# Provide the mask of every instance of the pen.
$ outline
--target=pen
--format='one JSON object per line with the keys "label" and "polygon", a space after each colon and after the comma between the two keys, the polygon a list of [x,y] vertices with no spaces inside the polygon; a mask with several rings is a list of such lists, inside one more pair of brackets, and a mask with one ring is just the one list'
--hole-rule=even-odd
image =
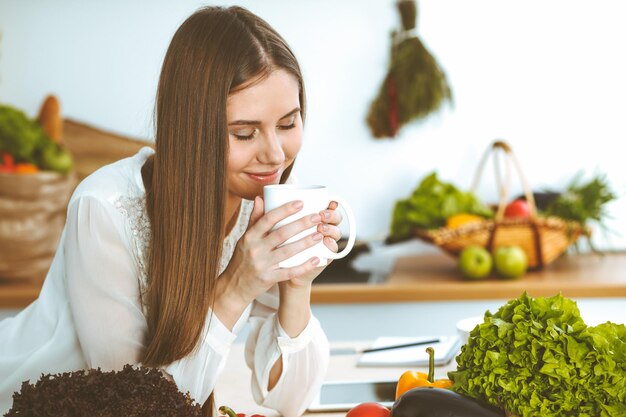
{"label": "pen", "polygon": [[393,345],[375,348],[364,349],[361,353],[366,353],[375,352],[394,349],[409,347],[417,346],[435,343],[439,343],[441,339],[432,339],[426,340],[421,341],[397,345]]}

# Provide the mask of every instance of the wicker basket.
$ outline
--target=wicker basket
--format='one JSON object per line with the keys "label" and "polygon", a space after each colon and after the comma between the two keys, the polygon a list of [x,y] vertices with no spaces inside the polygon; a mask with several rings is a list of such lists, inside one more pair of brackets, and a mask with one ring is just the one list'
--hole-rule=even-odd
{"label": "wicker basket", "polygon": [[52,261],[64,226],[67,204],[76,183],[75,174],[62,174],[46,171],[33,174],[23,175],[0,173],[0,282],[4,280],[28,280],[41,281],[45,276]]}
{"label": "wicker basket", "polygon": [[[417,237],[432,244],[436,245],[449,254],[456,256],[466,247],[472,245],[482,246],[491,251],[502,246],[519,246],[524,250],[528,258],[529,268],[540,269],[557,258],[583,234],[589,233],[581,224],[556,217],[544,217],[538,216],[534,198],[518,162],[509,145],[502,141],[496,141],[486,151],[478,167],[474,180],[472,191],[476,190],[484,167],[490,155],[493,155],[494,167],[499,199],[496,215],[493,220],[468,223],[453,229],[445,227],[430,230],[420,229],[416,230]],[[526,199],[532,212],[528,218],[505,218],[504,213],[507,203],[513,167],[521,180]],[[501,179],[500,155],[503,159],[506,171],[504,182]]]}

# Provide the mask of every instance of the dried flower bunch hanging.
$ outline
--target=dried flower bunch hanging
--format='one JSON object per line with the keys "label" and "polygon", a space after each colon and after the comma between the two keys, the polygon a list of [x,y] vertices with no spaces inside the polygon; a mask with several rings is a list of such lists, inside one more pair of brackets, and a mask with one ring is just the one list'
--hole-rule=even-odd
{"label": "dried flower bunch hanging", "polygon": [[445,101],[452,102],[452,94],[444,72],[417,36],[415,29],[416,25],[417,7],[415,0],[399,0],[396,4],[401,16],[403,30],[391,32],[392,46],[390,66],[388,72],[376,98],[371,105],[367,118],[367,122],[374,137],[378,138],[395,137],[400,127],[412,120],[422,119],[432,112],[438,109]]}

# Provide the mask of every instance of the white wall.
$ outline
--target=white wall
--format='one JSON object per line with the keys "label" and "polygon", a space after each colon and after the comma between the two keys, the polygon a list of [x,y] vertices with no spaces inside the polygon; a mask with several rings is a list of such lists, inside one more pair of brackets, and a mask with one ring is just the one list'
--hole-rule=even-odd
{"label": "white wall", "polygon": [[[385,72],[388,58],[389,32],[399,23],[393,0],[238,1],[267,20],[291,43],[303,66],[309,101],[305,146],[295,171],[302,181],[328,184],[351,202],[359,223],[361,239],[378,239],[387,233],[394,201],[407,196],[424,174],[437,169],[442,178],[467,189],[481,154],[494,138],[504,138],[513,146],[534,188],[562,188],[580,169],[589,174],[606,173],[621,197],[626,190],[626,168],[621,151],[626,134],[626,59],[623,51],[626,38],[626,3],[618,0],[578,1],[424,0],[419,1],[418,34],[448,73],[456,104],[423,122],[405,127],[398,138],[390,141],[373,141],[363,120]],[[123,1],[35,0],[20,1],[0,0],[0,102],[11,103],[34,116],[44,96],[51,91],[60,97],[65,115],[106,129],[141,138],[151,137],[152,111],[157,80],[164,51],[176,27],[199,6],[214,2],[150,0]],[[614,219],[606,224],[620,234],[606,238],[596,233],[597,246],[626,249],[626,202],[623,197],[609,208]],[[489,171],[478,193],[486,200],[496,197]]]}

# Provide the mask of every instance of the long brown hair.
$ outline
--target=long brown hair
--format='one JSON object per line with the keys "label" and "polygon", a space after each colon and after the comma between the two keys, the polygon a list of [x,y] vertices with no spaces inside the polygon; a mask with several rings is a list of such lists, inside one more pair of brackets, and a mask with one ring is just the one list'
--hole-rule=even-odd
{"label": "long brown hair", "polygon": [[[280,68],[294,75],[300,86],[300,104],[304,120],[305,96],[302,75],[295,56],[284,40],[268,23],[241,7],[207,7],[197,11],[184,22],[174,35],[163,62],[156,100],[156,153],[141,170],[146,188],[146,205],[152,231],[152,237],[147,259],[149,283],[146,296],[148,329],[142,363],[147,366],[164,366],[188,355],[198,345],[208,312],[213,301],[224,236],[224,216],[227,187],[225,178],[228,156],[228,138],[226,105],[229,94],[240,89]],[[285,182],[291,170],[289,166],[280,182]]]}

